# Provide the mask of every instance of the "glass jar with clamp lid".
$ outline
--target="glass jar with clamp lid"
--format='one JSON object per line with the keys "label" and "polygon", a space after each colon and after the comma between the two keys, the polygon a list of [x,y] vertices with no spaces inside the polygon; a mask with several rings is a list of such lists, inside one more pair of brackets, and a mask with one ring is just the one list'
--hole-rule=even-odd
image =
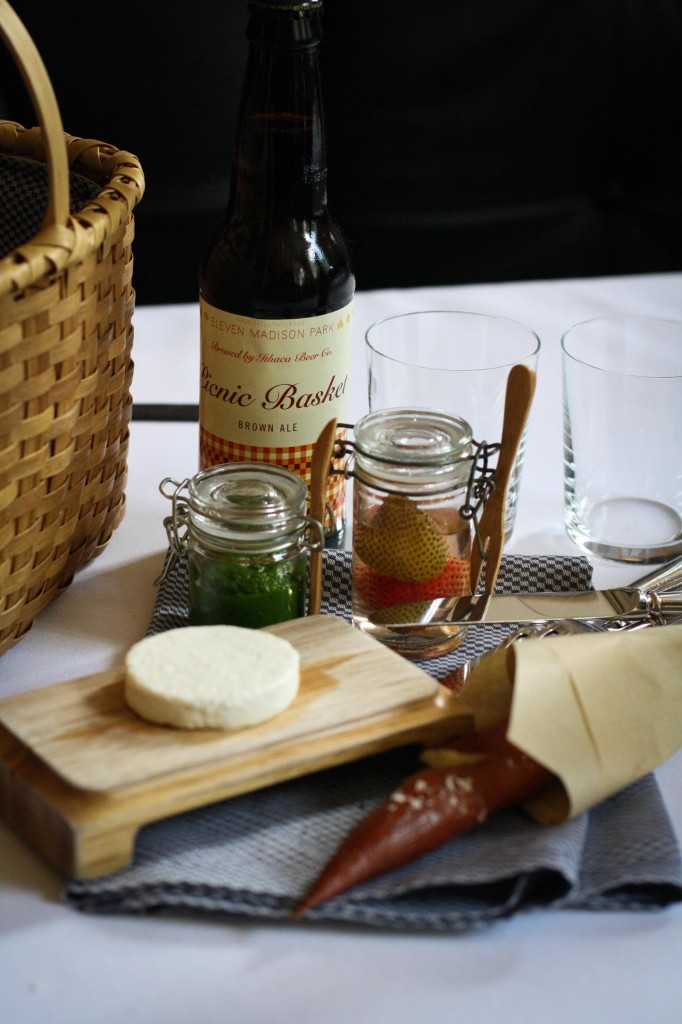
{"label": "glass jar with clamp lid", "polygon": [[472,531],[471,488],[478,455],[470,426],[465,420],[434,411],[407,408],[383,410],[368,415],[356,423],[345,474],[353,477],[352,614],[355,624],[402,654],[412,657],[429,657],[447,651],[461,642],[461,634],[449,628],[441,634],[434,629],[405,633],[381,629],[381,609],[442,596],[456,596],[469,592]]}
{"label": "glass jar with clamp lid", "polygon": [[188,557],[189,620],[191,624],[228,624],[255,628],[303,616],[306,608],[308,552],[324,547],[322,524],[305,514],[307,488],[300,477],[284,468],[264,464],[232,463],[213,466],[180,483],[167,477],[160,485],[161,492],[173,502],[172,514],[164,520],[172,555]]}

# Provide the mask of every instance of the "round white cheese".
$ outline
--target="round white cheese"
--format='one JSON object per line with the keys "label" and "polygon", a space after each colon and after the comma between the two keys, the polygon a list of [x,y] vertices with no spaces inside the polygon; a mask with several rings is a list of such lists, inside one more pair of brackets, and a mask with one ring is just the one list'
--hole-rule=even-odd
{"label": "round white cheese", "polygon": [[286,640],[270,633],[233,626],[192,626],[169,630],[141,640],[130,649],[125,660],[125,700],[132,710],[149,721],[187,729],[210,728],[236,729],[261,722],[281,712],[294,700],[299,687],[300,661],[298,651]]}

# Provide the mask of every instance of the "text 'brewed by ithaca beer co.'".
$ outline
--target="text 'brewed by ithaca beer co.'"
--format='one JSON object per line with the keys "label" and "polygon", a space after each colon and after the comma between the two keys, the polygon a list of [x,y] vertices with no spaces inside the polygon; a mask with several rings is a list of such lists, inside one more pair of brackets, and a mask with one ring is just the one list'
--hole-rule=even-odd
{"label": "text 'brewed by ithaca beer co.'", "polygon": [[[271,462],[300,474],[309,485],[314,443],[330,418],[347,423],[354,283],[346,243],[327,206],[326,152],[319,67],[322,2],[317,0],[250,2],[249,52],[236,139],[227,211],[200,270],[201,340],[200,467],[235,461]],[[328,508],[325,530],[332,542],[344,530],[345,484],[341,477],[331,477],[327,498]]]}

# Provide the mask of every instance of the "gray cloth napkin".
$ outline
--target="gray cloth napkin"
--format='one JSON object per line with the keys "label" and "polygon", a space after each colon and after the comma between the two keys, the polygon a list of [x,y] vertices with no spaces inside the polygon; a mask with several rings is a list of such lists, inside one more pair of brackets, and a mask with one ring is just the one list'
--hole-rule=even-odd
{"label": "gray cloth napkin", "polygon": [[[543,907],[583,909],[657,909],[682,899],[682,867],[676,839],[654,777],[650,775],[593,810],[559,826],[540,827],[516,810],[504,811],[478,829],[397,870],[359,885],[349,892],[312,910],[305,920],[424,931],[460,932],[485,926],[520,911]],[[114,913],[192,911],[252,919],[285,920],[352,826],[418,766],[416,748],[407,748],[321,772],[144,827],[138,837],[132,866],[95,880],[69,882],[63,899],[81,910]],[[499,590],[585,589],[590,585],[590,564],[584,559],[504,557],[501,569]],[[181,561],[171,569],[161,588],[149,632],[186,624],[186,567]],[[350,564],[346,552],[324,552],[323,612],[349,617]],[[422,664],[440,678],[462,661],[481,653],[481,630],[461,650]],[[505,633],[491,627],[484,643],[493,647]]]}

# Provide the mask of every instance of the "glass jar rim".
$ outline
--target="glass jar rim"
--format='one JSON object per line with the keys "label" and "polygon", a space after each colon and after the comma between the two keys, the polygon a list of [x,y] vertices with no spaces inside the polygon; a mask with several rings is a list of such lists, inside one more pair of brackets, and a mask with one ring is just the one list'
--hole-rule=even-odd
{"label": "glass jar rim", "polygon": [[541,339],[535,330],[522,322],[503,315],[463,309],[450,309],[435,308],[431,309],[412,310],[383,317],[370,325],[365,332],[364,338],[368,350],[376,356],[404,366],[415,366],[425,370],[450,372],[454,369],[446,360],[442,363],[422,360],[418,357],[408,359],[396,354],[376,339],[385,328],[394,329],[397,324],[431,320],[436,318],[445,317],[453,323],[470,321],[477,324],[487,324],[511,328],[527,342],[519,352],[516,348],[508,352],[505,357],[482,365],[467,365],[457,366],[456,373],[465,375],[470,374],[493,373],[501,369],[510,368],[518,362],[532,362],[537,359],[541,346]]}
{"label": "glass jar rim", "polygon": [[[578,364],[622,380],[632,379],[674,380],[682,376],[682,360],[680,356],[682,337],[682,322],[669,317],[634,314],[610,314],[584,320],[572,325],[562,334],[561,341],[562,356],[565,363]],[[641,369],[632,369],[623,362],[624,345],[629,342],[631,352],[641,353]],[[667,346],[665,370],[655,369],[655,360],[652,356],[652,347],[654,343],[661,349],[661,343]],[[603,353],[609,350],[603,343],[607,340],[611,342],[618,340],[621,344],[605,359]],[[645,353],[640,344],[642,335],[650,343]],[[642,333],[629,338],[629,333],[640,329]]]}

